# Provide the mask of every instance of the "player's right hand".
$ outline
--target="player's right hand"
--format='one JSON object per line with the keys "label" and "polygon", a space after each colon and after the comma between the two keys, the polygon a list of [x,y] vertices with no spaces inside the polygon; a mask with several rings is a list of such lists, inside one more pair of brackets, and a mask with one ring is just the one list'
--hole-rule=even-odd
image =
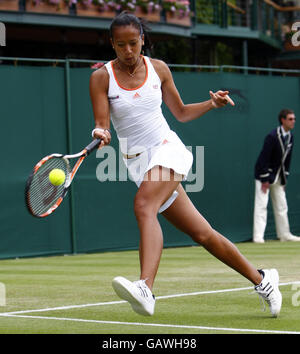
{"label": "player's right hand", "polygon": [[108,145],[109,145],[111,141],[111,134],[109,130],[108,129],[104,129],[98,128],[100,129],[95,129],[93,136],[94,138],[98,138],[101,139],[101,144],[100,142],[99,148],[100,150],[103,146]]}

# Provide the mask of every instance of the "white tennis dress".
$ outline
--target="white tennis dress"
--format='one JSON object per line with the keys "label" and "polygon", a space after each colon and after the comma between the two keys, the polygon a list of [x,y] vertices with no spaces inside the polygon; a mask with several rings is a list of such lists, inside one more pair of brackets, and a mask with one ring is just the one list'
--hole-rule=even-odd
{"label": "white tennis dress", "polygon": [[[109,75],[109,84],[108,97],[110,105],[110,112],[111,120],[118,137],[120,144],[120,149],[123,154],[133,158],[124,158],[124,162],[128,169],[130,177],[139,187],[142,182],[147,171],[151,170],[155,166],[162,166],[171,169],[186,178],[193,162],[193,155],[184,145],[175,132],[171,130],[161,110],[162,99],[161,82],[149,58],[143,55],[143,59],[146,67],[146,74],[144,82],[138,87],[131,89],[123,87],[118,83],[114,70],[112,60],[105,65]],[[166,210],[176,198],[179,193],[175,190],[173,194],[161,207],[159,212]]]}

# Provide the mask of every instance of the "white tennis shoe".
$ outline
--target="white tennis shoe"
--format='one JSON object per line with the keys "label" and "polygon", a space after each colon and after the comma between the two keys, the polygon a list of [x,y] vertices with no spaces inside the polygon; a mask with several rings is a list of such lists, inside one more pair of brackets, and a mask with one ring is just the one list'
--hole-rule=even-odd
{"label": "white tennis shoe", "polygon": [[266,301],[270,308],[271,313],[273,317],[277,317],[280,312],[282,303],[282,296],[279,290],[278,283],[279,285],[279,275],[276,269],[264,269],[260,271],[263,276],[263,279],[259,285],[255,286],[255,290],[259,295],[262,299]]}
{"label": "white tennis shoe", "polygon": [[291,234],[283,238],[280,238],[280,241],[284,242],[285,241],[300,242],[300,237],[298,236],[296,236]]}
{"label": "white tennis shoe", "polygon": [[112,285],[117,295],[121,298],[129,302],[133,310],[139,314],[146,316],[150,316],[154,314],[155,301],[155,297],[150,290],[146,284],[145,280],[141,280],[132,282],[123,277],[119,276],[112,280]]}

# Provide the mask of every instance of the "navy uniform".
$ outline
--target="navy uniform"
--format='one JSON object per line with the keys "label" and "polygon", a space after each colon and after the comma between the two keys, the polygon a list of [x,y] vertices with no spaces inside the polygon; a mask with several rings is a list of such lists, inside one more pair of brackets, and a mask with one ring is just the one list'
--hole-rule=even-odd
{"label": "navy uniform", "polygon": [[[268,134],[265,139],[263,147],[255,165],[255,197],[254,214],[253,237],[253,241],[259,243],[264,243],[264,234],[267,222],[267,207],[270,193],[272,202],[276,227],[277,238],[283,241],[300,241],[300,237],[297,237],[291,234],[288,219],[288,208],[285,191],[285,186],[288,178],[294,141],[293,133],[284,130],[281,125]],[[269,190],[268,188],[265,194],[261,189],[262,183],[270,182]]]}

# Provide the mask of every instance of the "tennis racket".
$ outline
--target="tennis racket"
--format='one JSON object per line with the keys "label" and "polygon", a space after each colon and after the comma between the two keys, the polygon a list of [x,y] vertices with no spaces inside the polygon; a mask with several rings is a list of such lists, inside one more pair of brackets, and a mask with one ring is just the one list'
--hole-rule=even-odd
{"label": "tennis racket", "polygon": [[[101,139],[95,139],[81,151],[79,153],[71,155],[66,155],[54,153],[43,158],[36,164],[26,183],[25,192],[25,199],[28,210],[34,216],[42,218],[47,216],[54,212],[61,203],[66,195],[75,175],[85,158],[100,145]],[[54,169],[60,169],[64,171],[66,177],[64,183],[57,186],[52,184],[49,180],[49,173]],[[71,168],[70,159],[77,159],[77,160],[72,169]]]}

